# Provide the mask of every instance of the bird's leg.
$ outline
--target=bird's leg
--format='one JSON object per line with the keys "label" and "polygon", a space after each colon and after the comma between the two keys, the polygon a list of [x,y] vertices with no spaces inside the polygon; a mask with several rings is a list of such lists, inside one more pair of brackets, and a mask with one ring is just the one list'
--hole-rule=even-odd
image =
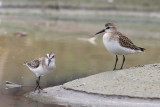
{"label": "bird's leg", "polygon": [[[40,75],[38,78],[39,83],[38,81],[38,89],[39,87],[38,91],[39,89],[38,93],[40,93],[40,90],[44,90],[40,87]],[[44,91],[43,93],[48,93]]]}
{"label": "bird's leg", "polygon": [[40,86],[40,75],[39,78],[39,84],[38,88],[42,90],[43,90]]}
{"label": "bird's leg", "polygon": [[37,78],[36,83],[36,87],[34,91],[36,91],[39,86],[39,78]]}
{"label": "bird's leg", "polygon": [[116,54],[116,60],[115,65],[113,71],[116,70],[116,66],[118,61],[118,56]]}
{"label": "bird's leg", "polygon": [[123,61],[120,69],[123,69],[123,67],[125,60],[125,56],[123,54]]}

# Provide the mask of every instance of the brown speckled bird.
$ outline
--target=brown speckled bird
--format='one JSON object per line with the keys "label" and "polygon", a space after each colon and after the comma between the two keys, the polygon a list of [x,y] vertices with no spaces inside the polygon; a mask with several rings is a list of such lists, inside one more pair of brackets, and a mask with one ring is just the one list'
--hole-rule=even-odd
{"label": "brown speckled bird", "polygon": [[43,75],[45,75],[51,72],[53,72],[56,66],[55,63],[55,57],[54,53],[50,52],[52,53],[47,53],[45,57],[39,58],[34,60],[30,62],[25,62],[24,65],[25,65],[33,72],[34,72],[37,78],[36,83],[37,85],[35,89],[36,91],[37,89],[38,88],[39,93],[41,88],[42,91],[42,88],[40,86],[40,77]]}
{"label": "brown speckled bird", "polygon": [[105,29],[102,30],[96,33],[95,35],[105,32],[105,34],[103,36],[103,41],[104,45],[109,52],[116,55],[116,60],[115,65],[113,70],[116,70],[116,67],[118,59],[118,55],[123,55],[123,61],[120,69],[123,69],[123,67],[125,60],[125,55],[130,54],[136,53],[139,52],[144,52],[145,49],[137,46],[133,44],[133,42],[117,30],[116,26],[112,23],[108,23],[105,25]]}

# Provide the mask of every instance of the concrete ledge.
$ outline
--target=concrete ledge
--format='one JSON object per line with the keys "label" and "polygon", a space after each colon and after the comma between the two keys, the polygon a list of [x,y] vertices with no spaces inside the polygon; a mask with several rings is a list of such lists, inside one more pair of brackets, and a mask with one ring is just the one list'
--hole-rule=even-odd
{"label": "concrete ledge", "polygon": [[150,106],[159,107],[160,105],[160,100],[156,99],[145,99],[133,98],[118,96],[107,96],[96,94],[89,94],[84,92],[80,92],[71,90],[67,90],[65,89],[61,86],[58,86],[54,87],[47,88],[44,90],[48,93],[40,93],[40,94],[33,92],[26,94],[25,96],[33,99],[33,100],[48,104],[55,104],[68,106],[73,107],[104,107],[108,106],[125,107],[123,106],[130,107],[136,107],[134,106],[141,107],[152,107]]}
{"label": "concrete ledge", "polygon": [[91,76],[84,78],[75,80],[64,84],[63,86],[65,89],[69,89],[86,92],[89,93],[93,93],[105,95],[110,95],[127,96],[132,97],[151,98],[160,98],[160,64],[149,64],[151,65],[146,65],[142,67],[133,67],[133,68],[116,71],[109,71]]}
{"label": "concrete ledge", "polygon": [[134,67],[129,69],[114,71],[109,71],[84,78],[75,80],[64,84],[64,85],[53,87],[45,89],[46,93],[40,93],[40,94],[32,92],[28,94],[24,95],[34,100],[49,104],[55,104],[76,106],[102,106],[100,107],[112,105],[113,106],[142,106],[146,107],[153,106],[160,106],[160,64],[149,64],[151,65],[146,65],[142,67]]}

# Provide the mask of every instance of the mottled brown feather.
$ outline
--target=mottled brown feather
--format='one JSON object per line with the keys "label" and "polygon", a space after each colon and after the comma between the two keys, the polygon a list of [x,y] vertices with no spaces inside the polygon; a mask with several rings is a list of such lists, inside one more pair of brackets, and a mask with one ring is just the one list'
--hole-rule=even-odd
{"label": "mottled brown feather", "polygon": [[27,63],[27,65],[33,68],[35,68],[39,67],[40,63],[41,62],[37,59],[36,59],[32,61]]}
{"label": "mottled brown feather", "polygon": [[117,34],[119,37],[119,41],[120,45],[126,48],[129,48],[135,50],[141,50],[142,52],[142,48],[138,47],[135,45],[134,45],[132,41],[125,36],[123,35],[119,32],[117,32]]}

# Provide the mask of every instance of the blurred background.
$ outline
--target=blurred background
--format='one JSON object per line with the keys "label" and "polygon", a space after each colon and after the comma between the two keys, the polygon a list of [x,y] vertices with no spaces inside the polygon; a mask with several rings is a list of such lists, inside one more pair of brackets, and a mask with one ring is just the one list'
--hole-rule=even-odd
{"label": "blurred background", "polygon": [[[86,38],[92,37],[95,33],[104,28],[105,23],[111,22],[117,25],[118,30],[124,34],[129,38],[137,45],[146,48],[146,52],[138,54],[130,55],[126,56],[126,62],[123,68],[127,68],[135,66],[141,66],[145,64],[156,63],[160,62],[160,0],[0,0],[0,107],[64,107],[59,105],[48,105],[32,101],[23,97],[23,94],[34,90],[36,77],[27,67],[23,66],[23,61],[30,61],[36,58],[43,57],[48,52],[54,52],[56,55],[56,69],[52,74],[41,77],[41,86],[44,88],[63,84],[64,83],[75,79],[84,77],[98,73],[112,70],[115,62],[115,56],[108,52],[103,45],[101,35],[96,41],[98,45],[94,45],[86,41]],[[20,88],[7,88],[5,85],[5,81],[10,81],[24,86]],[[121,65],[122,58],[121,57],[117,66]]]}

